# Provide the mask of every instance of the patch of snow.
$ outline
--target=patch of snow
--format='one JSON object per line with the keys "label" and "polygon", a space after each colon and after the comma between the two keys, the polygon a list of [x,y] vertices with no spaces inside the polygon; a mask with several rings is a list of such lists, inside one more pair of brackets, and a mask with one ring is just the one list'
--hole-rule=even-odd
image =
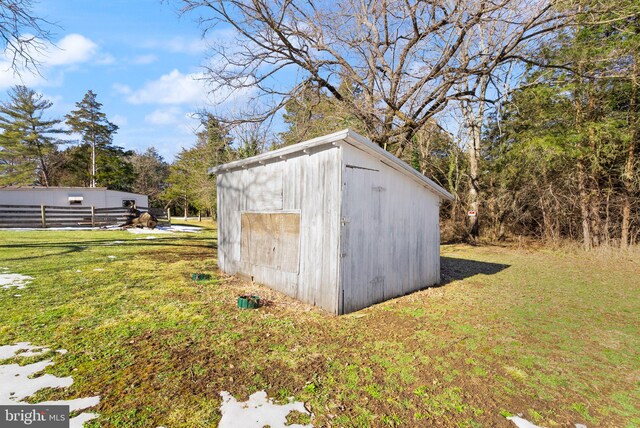
{"label": "patch of snow", "polygon": [[157,237],[152,235],[142,238],[134,238],[137,240],[150,240],[157,239]]}
{"label": "patch of snow", "polygon": [[[33,277],[25,275],[8,273],[0,273],[0,286],[5,289],[8,289],[14,287],[18,289],[22,289],[32,281]],[[6,272],[9,270],[5,268],[2,270]]]}
{"label": "patch of snow", "polygon": [[[35,363],[22,366],[16,364],[0,365],[0,405],[28,404],[21,401],[44,388],[62,388],[71,386],[73,382],[72,376],[62,378],[49,374],[34,376],[55,363],[50,360],[44,360]],[[14,345],[0,346],[0,359],[40,355],[50,350],[49,348],[32,346],[27,342],[21,342]],[[70,411],[77,411],[98,405],[100,401],[99,395],[94,397],[80,398],[68,400],[58,400],[35,403],[45,405],[70,405]],[[99,417],[94,413],[82,413],[70,419],[70,427],[80,428],[88,421]],[[55,351],[61,354],[65,354],[67,350],[62,349]]]}
{"label": "patch of snow", "polygon": [[18,357],[25,357],[40,356],[50,351],[50,349],[45,347],[41,348],[33,347],[31,347],[31,349],[21,352],[16,353],[17,358]]}
{"label": "patch of snow", "polygon": [[71,377],[60,378],[50,374],[45,374],[38,377],[30,378],[28,377],[40,372],[52,364],[51,360],[45,360],[23,366],[17,364],[12,364],[0,366],[0,405],[7,405],[15,404],[32,395],[36,392],[44,388],[55,388],[68,387],[74,382]]}
{"label": "patch of snow", "polygon": [[110,259],[116,259],[116,256],[112,255],[106,256]]}
{"label": "patch of snow", "polygon": [[25,352],[32,352],[32,355],[37,355],[34,351],[45,349],[48,351],[50,349],[41,347],[31,346],[29,342],[20,342],[14,345],[10,345],[0,346],[0,360],[11,358],[15,356],[25,356]]}
{"label": "patch of snow", "polygon": [[98,230],[98,228],[86,227],[49,227],[47,228],[0,228],[0,230],[7,231],[67,231],[88,230]]}
{"label": "patch of snow", "polygon": [[21,294],[15,294],[14,297],[21,297]]}
{"label": "patch of snow", "polygon": [[129,233],[136,234],[162,234],[173,233],[165,228],[161,228],[157,227],[154,229],[150,229],[132,228],[126,229]]}
{"label": "patch of snow", "polygon": [[[511,421],[519,428],[543,428],[538,426],[519,416],[512,416],[506,418]],[[587,428],[586,425],[581,424],[577,423],[576,425],[575,423],[575,428]]]}
{"label": "patch of snow", "polygon": [[275,404],[272,399],[267,398],[266,391],[259,391],[251,395],[248,401],[244,402],[238,402],[229,392],[223,391],[220,394],[222,398],[222,402],[221,409],[222,417],[219,424],[219,428],[261,428],[267,425],[273,428],[283,428],[287,427],[296,428],[313,428],[311,424],[307,425],[293,424],[287,425],[286,417],[290,412],[295,411],[310,415],[302,402],[291,402],[284,405]]}
{"label": "patch of snow", "polygon": [[168,228],[168,229],[175,232],[201,232],[203,228],[191,226],[176,225],[173,225]]}
{"label": "patch of snow", "polygon": [[65,349],[59,349],[57,350],[56,351],[56,352],[62,355],[64,355],[69,352]]}
{"label": "patch of snow", "polygon": [[194,233],[201,232],[202,228],[198,227],[178,225],[173,225],[171,226],[158,226],[154,229],[132,228],[125,229],[129,232],[135,234],[163,234],[170,233],[183,232]]}
{"label": "patch of snow", "polygon": [[102,268],[96,268],[92,270],[97,271],[99,271],[97,272],[104,271],[104,269]]}
{"label": "patch of snow", "polygon": [[526,420],[519,416],[512,416],[506,418],[511,421],[519,428],[542,428]]}
{"label": "patch of snow", "polygon": [[99,417],[99,415],[95,413],[82,413],[74,417],[69,420],[70,424],[69,427],[72,428],[81,428],[83,427],[85,422],[95,419]]}
{"label": "patch of snow", "polygon": [[44,405],[68,405],[70,408],[70,412],[87,409],[87,408],[96,406],[100,403],[100,399],[97,395],[93,397],[64,400],[55,400],[38,403]]}
{"label": "patch of snow", "polygon": [[74,272],[78,273],[82,273],[82,270],[79,270],[79,269]]}

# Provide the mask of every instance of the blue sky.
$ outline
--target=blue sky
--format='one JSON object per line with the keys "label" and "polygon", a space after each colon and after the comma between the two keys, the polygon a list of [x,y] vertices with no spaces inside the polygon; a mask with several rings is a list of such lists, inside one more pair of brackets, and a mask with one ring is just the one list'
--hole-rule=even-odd
{"label": "blue sky", "polygon": [[0,102],[7,100],[7,90],[13,85],[23,83],[41,93],[55,104],[49,111],[52,117],[60,117],[69,112],[90,88],[96,93],[109,119],[121,127],[113,142],[128,149],[142,151],[154,145],[166,160],[171,161],[180,149],[195,144],[194,128],[199,124],[188,116],[197,109],[210,106],[223,91],[215,91],[210,95],[202,79],[202,65],[208,60],[206,45],[201,38],[201,32],[192,16],[178,16],[176,3],[157,0],[44,0],[35,5],[35,14],[57,24],[60,28],[53,28],[55,47],[51,45],[41,57],[41,76],[25,74],[20,78],[7,71],[6,63],[0,70]]}

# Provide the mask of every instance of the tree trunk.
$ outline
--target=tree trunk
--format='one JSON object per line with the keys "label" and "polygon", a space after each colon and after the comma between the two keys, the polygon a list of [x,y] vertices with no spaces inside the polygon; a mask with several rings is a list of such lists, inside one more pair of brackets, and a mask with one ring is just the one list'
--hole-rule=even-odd
{"label": "tree trunk", "polygon": [[481,137],[480,130],[482,117],[480,111],[476,116],[468,104],[465,109],[466,122],[469,129],[469,177],[470,181],[469,192],[469,210],[475,212],[475,216],[469,216],[470,225],[469,226],[469,237],[475,241],[479,236],[479,210],[480,206],[479,195],[479,164]]}
{"label": "tree trunk", "polygon": [[613,190],[611,189],[611,185],[609,185],[609,189],[607,191],[605,203],[605,217],[600,233],[601,241],[599,242],[603,245],[610,245],[611,238],[610,233],[610,204],[611,194]]}
{"label": "tree trunk", "polygon": [[635,147],[638,136],[638,113],[637,109],[638,83],[638,74],[637,53],[634,58],[633,70],[631,74],[631,88],[629,112],[629,145],[627,149],[627,157],[623,174],[623,182],[624,188],[622,214],[621,229],[621,237],[620,248],[627,248],[630,244],[629,230],[630,231],[631,206],[633,195],[633,183],[635,163]]}
{"label": "tree trunk", "polygon": [[586,173],[585,175],[583,160],[579,159],[577,164],[578,178],[579,202],[582,220],[583,242],[583,246],[585,250],[590,250],[592,246],[592,242],[590,224],[589,196],[587,192],[586,181]]}
{"label": "tree trunk", "polygon": [[49,171],[40,148],[38,148],[38,154],[41,171],[41,172],[43,183],[45,187],[49,187]]}
{"label": "tree trunk", "polygon": [[[599,247],[602,243],[601,228],[601,213],[600,209],[602,192],[599,185],[598,166],[598,142],[595,128],[590,124],[587,132],[591,156],[590,178],[589,207],[591,211],[590,217],[591,223],[591,235],[592,247]],[[593,116],[593,112],[595,109],[595,101],[590,87],[589,94],[588,113],[589,117]]]}
{"label": "tree trunk", "polygon": [[91,187],[95,188],[96,186],[96,147],[95,134],[93,130],[92,129],[91,135],[92,143],[91,141],[92,151],[92,161],[91,159],[92,164],[91,183]]}
{"label": "tree trunk", "polygon": [[480,233],[479,228],[480,209],[479,190],[479,163],[481,147],[481,131],[484,117],[485,101],[484,101],[488,85],[488,76],[481,76],[479,86],[477,92],[480,98],[476,113],[469,102],[463,102],[463,112],[466,124],[469,130],[469,177],[470,181],[469,192],[469,210],[475,212],[475,216],[470,217],[469,237],[474,241],[478,238]]}
{"label": "tree trunk", "polygon": [[188,217],[188,199],[186,193],[184,196],[184,220],[187,221]]}

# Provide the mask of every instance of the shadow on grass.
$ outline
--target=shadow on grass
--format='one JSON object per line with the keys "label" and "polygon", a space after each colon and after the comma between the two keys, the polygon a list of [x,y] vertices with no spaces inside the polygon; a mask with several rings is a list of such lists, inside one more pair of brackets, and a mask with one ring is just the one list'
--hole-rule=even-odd
{"label": "shadow on grass", "polygon": [[454,281],[461,280],[480,274],[487,275],[494,275],[510,267],[510,265],[504,264],[485,262],[466,259],[447,257],[441,257],[441,280],[440,287]]}
{"label": "shadow on grass", "polygon": [[[33,259],[37,259],[47,257],[58,256],[66,254],[82,252],[92,247],[107,247],[125,245],[128,247],[137,247],[151,249],[154,247],[178,247],[182,248],[191,247],[199,250],[204,249],[213,249],[217,250],[217,238],[212,239],[212,245],[210,246],[208,241],[212,238],[201,237],[158,237],[152,240],[138,238],[125,240],[119,239],[89,240],[84,240],[80,239],[72,242],[48,242],[26,243],[8,244],[0,245],[0,249],[10,249],[14,248],[19,249],[57,249],[62,250],[54,253],[31,255],[26,255],[21,257],[7,258],[2,259],[5,261],[13,261]],[[115,245],[115,241],[122,241]]]}

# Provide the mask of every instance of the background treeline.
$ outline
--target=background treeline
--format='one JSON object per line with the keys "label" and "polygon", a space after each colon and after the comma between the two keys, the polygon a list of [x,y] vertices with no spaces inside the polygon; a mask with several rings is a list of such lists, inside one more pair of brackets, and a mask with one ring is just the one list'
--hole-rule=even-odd
{"label": "background treeline", "polygon": [[49,118],[46,112],[53,104],[27,86],[17,86],[9,90],[8,100],[0,106],[0,186],[57,186],[106,187],[113,190],[129,191],[149,195],[150,206],[173,210],[174,214],[192,215],[197,214],[208,216],[215,215],[215,179],[206,173],[210,167],[242,157],[252,156],[262,151],[264,137],[255,130],[237,134],[235,139],[221,129],[217,121],[205,112],[200,115],[202,122],[193,147],[181,150],[172,164],[167,163],[154,147],[138,153],[113,144],[113,138],[119,129],[105,115],[95,93],[90,90],[64,118]]}
{"label": "background treeline", "polygon": [[[638,3],[621,3],[600,13],[577,14],[574,20],[550,34],[532,49],[520,51],[520,64],[509,63],[508,68],[496,69],[476,81],[481,90],[479,99],[453,100],[442,114],[433,117],[407,141],[389,139],[384,146],[455,195],[455,202],[443,204],[444,240],[478,239],[504,240],[525,237],[551,242],[578,241],[587,249],[604,245],[626,247],[640,242],[640,163],[638,159],[640,116],[638,109],[640,98],[640,19]],[[311,85],[287,103],[285,117],[290,129],[281,136],[284,143],[292,143],[348,127],[375,137],[366,124],[329,93]],[[359,98],[364,90],[345,83],[340,86],[341,96]],[[469,210],[477,213],[476,217],[468,217]]]}
{"label": "background treeline", "polygon": [[[15,87],[0,111],[0,184],[95,185],[149,194],[152,204],[189,214],[215,215],[215,178],[206,174],[209,167],[350,127],[404,160],[454,194],[456,201],[442,205],[443,240],[506,240],[523,237],[551,242],[578,241],[587,249],[602,246],[628,247],[640,242],[639,105],[640,4],[636,0],[548,1],[503,0],[499,2],[414,2],[410,1],[321,3],[253,1],[239,2],[184,0],[184,14],[200,11],[204,34],[220,23],[236,27],[236,42],[213,47],[226,60],[206,70],[209,83],[241,91],[253,85],[256,96],[247,98],[248,111],[224,118],[200,112],[201,123],[193,147],[181,151],[170,166],[153,149],[137,154],[112,144],[117,127],[104,116],[91,90],[64,119],[45,118],[50,103],[26,87]],[[301,82],[277,78],[282,69],[299,71]],[[276,135],[265,131],[282,112],[283,131]],[[80,137],[71,143],[67,133]]]}

